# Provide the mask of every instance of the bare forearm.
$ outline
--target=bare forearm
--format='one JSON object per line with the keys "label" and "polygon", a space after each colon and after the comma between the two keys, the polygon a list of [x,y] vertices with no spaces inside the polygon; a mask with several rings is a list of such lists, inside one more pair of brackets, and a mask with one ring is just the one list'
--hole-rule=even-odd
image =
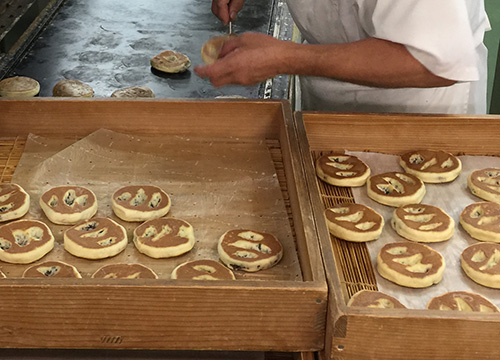
{"label": "bare forearm", "polygon": [[288,49],[283,57],[281,73],[328,77],[340,80],[368,86],[389,88],[412,87],[439,87],[452,85],[455,81],[442,78],[433,74],[411,55],[403,45],[373,38],[345,44],[315,45],[289,44]]}

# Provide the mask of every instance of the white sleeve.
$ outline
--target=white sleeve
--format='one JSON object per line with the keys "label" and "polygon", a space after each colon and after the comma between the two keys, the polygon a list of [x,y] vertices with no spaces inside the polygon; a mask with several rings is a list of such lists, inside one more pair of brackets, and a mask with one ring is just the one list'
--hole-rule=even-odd
{"label": "white sleeve", "polygon": [[439,76],[458,81],[476,81],[479,77],[477,47],[481,44],[485,30],[490,26],[484,8],[483,0],[471,0],[475,3],[466,3],[467,0],[358,0],[360,24],[370,37],[378,38],[398,43],[405,45],[409,52],[429,70]]}

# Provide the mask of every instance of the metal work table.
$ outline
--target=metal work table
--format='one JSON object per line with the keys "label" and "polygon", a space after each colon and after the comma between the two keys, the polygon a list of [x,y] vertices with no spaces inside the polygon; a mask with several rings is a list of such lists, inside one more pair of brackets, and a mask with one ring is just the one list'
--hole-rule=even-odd
{"label": "metal work table", "polygon": [[[288,94],[288,76],[280,76],[271,81],[253,86],[230,86],[215,88],[207,80],[199,78],[191,69],[202,62],[200,53],[201,45],[211,37],[227,33],[228,29],[210,12],[211,1],[202,0],[178,1],[160,0],[147,0],[139,2],[125,2],[118,0],[66,0],[54,5],[54,13],[33,30],[39,35],[33,37],[18,35],[25,44],[16,44],[19,49],[26,49],[10,59],[10,64],[5,64],[0,78],[18,75],[29,76],[39,81],[41,86],[40,96],[52,96],[52,89],[55,83],[65,78],[81,80],[94,88],[96,97],[108,97],[116,89],[136,85],[148,86],[153,89],[157,97],[170,98],[207,98],[236,95],[251,98],[286,98]],[[272,34],[278,38],[290,40],[292,30],[292,22],[283,0],[254,0],[248,2],[233,25],[233,32],[240,33],[248,31]],[[157,72],[150,67],[150,58],[165,50],[173,50],[184,53],[191,59],[192,67],[184,73],[170,75]]]}

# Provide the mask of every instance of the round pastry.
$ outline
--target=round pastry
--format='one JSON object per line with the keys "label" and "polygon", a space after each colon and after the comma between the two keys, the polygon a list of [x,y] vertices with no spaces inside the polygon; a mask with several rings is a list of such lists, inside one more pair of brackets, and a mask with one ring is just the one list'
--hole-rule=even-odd
{"label": "round pastry", "polygon": [[451,311],[474,312],[500,312],[498,308],[486,298],[478,294],[464,291],[452,291],[432,298],[427,304],[426,308],[430,310],[444,310]]}
{"label": "round pastry", "polygon": [[462,212],[460,215],[460,223],[465,230],[474,238],[478,240],[490,242],[500,243],[500,204],[492,202],[480,202],[468,205]]}
{"label": "round pastry", "polygon": [[116,90],[111,94],[111,97],[124,98],[155,98],[155,95],[152,89],[149,88],[144,86],[134,86],[130,87]]}
{"label": "round pastry", "polygon": [[22,76],[16,76],[14,77],[7,78],[0,81],[0,97],[13,98],[27,98],[36,96],[40,92],[40,87],[39,82],[31,78]]}
{"label": "round pastry", "polygon": [[81,275],[77,269],[72,265],[63,262],[57,261],[48,261],[38,264],[34,265],[26,269],[23,274],[22,277],[26,278],[31,277],[48,277],[71,278],[81,278]]}
{"label": "round pastry", "polygon": [[343,203],[338,204],[331,208],[325,210],[325,217],[330,233],[334,236],[348,241],[359,242],[375,240],[380,236],[384,225],[384,221],[383,217],[370,207],[361,204]]}
{"label": "round pastry", "polygon": [[112,195],[112,208],[115,214],[122,220],[132,222],[144,221],[162,217],[167,214],[170,209],[171,203],[168,194],[158,187],[149,185],[139,186],[141,185],[130,185],[119,189]]}
{"label": "round pastry", "polygon": [[178,73],[186,71],[190,67],[191,63],[189,58],[185,55],[181,53],[169,50],[161,53],[153,57],[150,61],[152,67],[157,70],[167,73]]}
{"label": "round pastry", "polygon": [[372,176],[367,180],[367,195],[373,200],[385,205],[395,207],[399,207],[407,204],[420,203],[422,200],[426,192],[424,183],[420,179],[413,175],[405,173],[393,172],[389,172]]}
{"label": "round pastry", "polygon": [[228,231],[221,236],[218,243],[218,252],[220,260],[231,269],[236,270],[243,270],[249,272],[254,272],[270,268],[281,260],[283,253],[283,247],[277,238],[271,234],[250,230],[236,229]]}
{"label": "round pastry", "polygon": [[445,261],[442,255],[428,246],[419,243],[407,242],[398,242],[385,244],[380,250],[377,257],[377,269],[380,275],[388,280],[405,287],[418,288],[428,287],[441,281],[445,267]]}
{"label": "round pastry", "polygon": [[471,173],[467,179],[467,183],[468,187],[473,194],[485,200],[492,201],[500,204],[500,168],[484,168],[486,169],[477,170]]}
{"label": "round pastry", "polygon": [[354,294],[350,299],[347,306],[357,307],[380,308],[407,308],[395,298],[379,291],[361,290]]}
{"label": "round pastry", "polygon": [[53,97],[94,97],[94,91],[91,86],[80,81],[76,80],[65,79],[58,82],[53,88]]}
{"label": "round pastry", "polygon": [[53,249],[54,245],[54,237],[48,226],[42,222],[34,220],[17,220],[0,226],[0,260],[11,263],[24,264],[33,262],[41,258]]}
{"label": "round pastry", "polygon": [[114,264],[106,265],[98,269],[91,277],[93,278],[116,279],[157,279],[158,277],[156,273],[151,269],[141,264],[133,263],[131,264],[122,263],[118,264]]}
{"label": "round pastry", "polygon": [[318,177],[322,180],[334,186],[351,187],[358,187],[364,185],[370,175],[370,169],[365,163],[355,156],[343,154],[330,154],[319,157],[316,161],[316,172]]}
{"label": "round pastry", "polygon": [[416,176],[426,183],[444,183],[453,181],[460,173],[462,169],[461,161],[456,156],[444,151],[420,150],[416,151],[408,152],[400,156],[400,164],[406,172]]}
{"label": "round pastry", "polygon": [[203,280],[234,280],[235,277],[232,271],[220,263],[214,260],[203,259],[188,262],[181,264],[174,269],[171,275],[171,279]]}
{"label": "round pastry", "polygon": [[94,193],[90,190],[81,186],[58,186],[50,189],[43,193],[39,202],[42,209],[45,214],[50,221],[56,224],[71,225],[90,218],[97,212],[97,201]]}
{"label": "round pastry", "polygon": [[126,247],[128,242],[127,235],[125,228],[109,218],[94,218],[85,221],[71,227],[64,232],[64,249],[75,256],[88,259],[101,259],[111,257],[116,255],[123,251]]}
{"label": "round pastry", "polygon": [[420,204],[408,204],[395,209],[392,219],[391,224],[394,230],[401,236],[409,240],[420,242],[438,242],[448,240],[454,233],[455,222],[450,216],[441,209],[432,205]]}
{"label": "round pastry", "polygon": [[201,58],[205,64],[210,65],[214,63],[219,57],[221,51],[225,42],[233,35],[221,35],[223,36],[218,36],[210,38],[209,40],[204,43],[201,49]]}
{"label": "round pastry", "polygon": [[174,257],[185,253],[191,250],[195,243],[193,227],[187,222],[181,219],[169,218],[160,218],[147,221],[142,224],[135,229],[133,241],[136,247],[140,252],[153,258],[163,258]]}
{"label": "round pastry", "polygon": [[7,184],[0,184],[0,222],[2,222],[17,219],[23,216],[28,212],[30,204],[30,197],[28,193],[20,186],[16,184],[9,183]]}
{"label": "round pastry", "polygon": [[479,243],[469,246],[463,251],[460,258],[462,268],[467,275],[475,282],[487,287],[500,289],[500,244],[492,243]]}

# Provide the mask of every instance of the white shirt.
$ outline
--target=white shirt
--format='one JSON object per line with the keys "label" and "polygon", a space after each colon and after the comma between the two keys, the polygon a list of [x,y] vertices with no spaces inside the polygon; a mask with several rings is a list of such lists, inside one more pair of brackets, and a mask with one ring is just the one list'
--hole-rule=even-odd
{"label": "white shirt", "polygon": [[453,86],[437,88],[413,88],[391,89],[368,87],[321,77],[301,77],[303,110],[382,112],[399,112],[477,114],[486,114],[487,50],[483,43],[484,32],[491,28],[484,7],[484,0],[287,0],[290,12],[305,41],[311,44],[327,44],[352,42],[371,37],[387,40],[405,45],[409,52],[429,70],[440,77],[458,81]]}

